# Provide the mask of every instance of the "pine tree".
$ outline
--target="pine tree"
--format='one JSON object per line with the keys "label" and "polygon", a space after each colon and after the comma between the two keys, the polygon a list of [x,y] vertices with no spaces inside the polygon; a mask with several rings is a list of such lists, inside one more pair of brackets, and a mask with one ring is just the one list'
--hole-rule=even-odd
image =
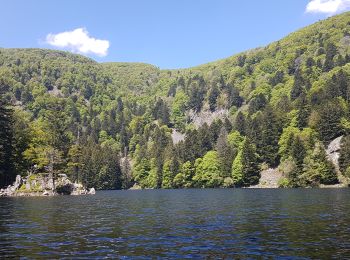
{"label": "pine tree", "polygon": [[339,166],[340,170],[344,175],[350,164],[350,136],[344,136],[341,141],[340,155],[339,158]]}
{"label": "pine tree", "polygon": [[310,106],[308,102],[307,97],[305,92],[303,92],[299,97],[297,100],[296,105],[297,110],[298,108],[297,117],[297,125],[299,129],[302,129],[306,127],[308,123],[308,118],[310,114]]}
{"label": "pine tree", "polygon": [[10,184],[14,181],[15,177],[15,172],[13,158],[14,154],[14,150],[13,143],[14,145],[13,134],[13,112],[7,105],[3,100],[3,99],[0,95],[0,155],[0,187],[6,186]]}
{"label": "pine tree", "polygon": [[295,164],[295,165],[294,169],[290,172],[288,177],[289,181],[291,187],[298,187],[301,185],[299,179],[300,181],[300,175],[301,175],[303,171],[303,167],[304,159],[306,155],[306,150],[304,145],[302,141],[299,136],[296,136],[293,141],[291,147],[290,155],[292,160]]}
{"label": "pine tree", "polygon": [[231,146],[228,141],[228,136],[226,131],[225,128],[222,128],[216,144],[216,148],[221,166],[221,170],[223,174],[224,177],[229,177],[231,172],[231,168],[233,159],[234,152]]}
{"label": "pine tree", "polygon": [[323,67],[323,71],[326,72],[330,71],[334,67],[334,63],[333,59],[336,54],[337,54],[337,50],[336,46],[332,43],[328,43],[326,47],[326,56],[325,61]]}
{"label": "pine tree", "polygon": [[336,79],[337,84],[343,98],[348,102],[350,101],[350,85],[348,82],[347,76],[346,76],[345,72],[341,69],[338,73]]}
{"label": "pine tree", "polygon": [[311,154],[308,155],[304,160],[304,165],[303,172],[300,176],[300,183],[304,186],[317,186],[320,184],[334,184],[338,182],[337,175],[334,166],[327,158],[324,147],[321,143],[316,143],[315,147]]}
{"label": "pine tree", "polygon": [[292,144],[291,149],[291,155],[295,160],[296,164],[299,169],[302,169],[303,165],[303,161],[306,154],[306,150],[302,141],[300,137],[298,136],[296,136]]}
{"label": "pine tree", "polygon": [[328,100],[329,99],[335,98],[342,95],[342,93],[339,85],[338,82],[337,76],[334,74],[331,79],[330,82],[329,80],[325,89],[325,96]]}
{"label": "pine tree", "polygon": [[278,142],[280,135],[280,127],[278,121],[279,121],[274,112],[271,106],[267,106],[263,112],[261,116],[262,117],[261,122],[261,139],[259,143],[259,147],[257,147],[258,154],[260,155],[260,161],[268,163],[268,165],[273,167],[277,166],[279,162],[278,147]]}
{"label": "pine tree", "polygon": [[131,159],[127,156],[126,156],[121,159],[121,162],[122,186],[123,189],[127,189],[131,187],[132,185],[132,170],[130,160]]}
{"label": "pine tree", "polygon": [[146,188],[148,187],[147,178],[149,174],[151,169],[149,160],[147,158],[143,158],[138,162],[136,162],[133,166],[133,175],[135,182],[141,186],[142,188]]}
{"label": "pine tree", "polygon": [[161,179],[160,170],[158,167],[157,163],[156,158],[152,158],[150,161],[150,168],[148,176],[147,175],[146,186],[147,188],[151,188],[153,189],[160,188]]}
{"label": "pine tree", "polygon": [[344,113],[343,107],[339,105],[338,99],[334,99],[324,103],[318,107],[317,112],[318,117],[315,123],[315,129],[320,133],[321,141],[328,142],[337,137],[341,135],[343,132],[340,121]]}
{"label": "pine tree", "polygon": [[171,160],[166,160],[164,163],[163,167],[163,171],[162,186],[160,187],[167,189],[169,189],[173,187],[173,177],[174,179],[173,172],[171,170]]}
{"label": "pine tree", "polygon": [[215,111],[216,107],[216,102],[219,95],[219,90],[217,86],[215,85],[210,89],[208,98],[209,106],[211,111]]}
{"label": "pine tree", "polygon": [[71,146],[68,153],[68,162],[67,164],[70,175],[71,180],[74,181],[81,182],[80,170],[82,165],[81,164],[80,159],[82,155],[81,151],[81,147],[78,143]]}
{"label": "pine tree", "polygon": [[234,129],[238,131],[242,136],[246,135],[246,119],[244,115],[241,111],[239,111],[235,119],[234,125]]}
{"label": "pine tree", "polygon": [[268,103],[266,98],[265,95],[260,93],[261,94],[259,94],[249,102],[249,109],[248,107],[249,114],[253,114],[263,109],[266,105]]}
{"label": "pine tree", "polygon": [[294,83],[290,94],[291,100],[295,100],[296,99],[303,93],[304,89],[304,78],[302,77],[302,73],[300,69],[299,68],[295,71],[294,78]]}
{"label": "pine tree", "polygon": [[233,162],[232,167],[232,176],[233,184],[237,187],[254,185],[258,183],[260,178],[260,171],[258,163],[258,159],[255,147],[247,137],[243,141],[241,149]]}

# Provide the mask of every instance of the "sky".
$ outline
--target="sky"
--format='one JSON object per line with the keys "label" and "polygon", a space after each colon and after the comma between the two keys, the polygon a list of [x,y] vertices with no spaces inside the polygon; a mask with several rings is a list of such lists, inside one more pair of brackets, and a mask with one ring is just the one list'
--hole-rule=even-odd
{"label": "sky", "polygon": [[227,57],[249,49],[264,46],[285,36],[294,31],[317,21],[342,12],[350,10],[350,0],[240,0],[123,0],[1,0],[0,30],[0,48],[46,48],[64,50],[82,54],[100,62],[143,62],[152,64],[164,69],[187,68]]}

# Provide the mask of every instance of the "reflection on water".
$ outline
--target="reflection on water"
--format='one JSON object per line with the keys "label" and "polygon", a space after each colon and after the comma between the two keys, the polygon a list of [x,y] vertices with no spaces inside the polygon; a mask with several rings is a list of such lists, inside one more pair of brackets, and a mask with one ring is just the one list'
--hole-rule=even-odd
{"label": "reflection on water", "polygon": [[300,258],[343,258],[350,255],[350,189],[295,189],[275,190],[233,189],[227,190],[215,189],[213,190],[155,190],[133,191],[113,191],[99,192],[94,196],[67,196],[48,198],[0,198],[0,256],[6,257],[55,258],[97,258],[106,257],[147,258],[156,256],[172,258],[194,257],[203,258],[237,258],[242,256],[255,258],[260,256],[273,257],[280,256]]}

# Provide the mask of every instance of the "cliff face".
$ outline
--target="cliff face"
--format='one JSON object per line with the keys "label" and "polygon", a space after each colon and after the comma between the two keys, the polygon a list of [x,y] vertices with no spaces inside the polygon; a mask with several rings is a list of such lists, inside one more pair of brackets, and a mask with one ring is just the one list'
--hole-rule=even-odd
{"label": "cliff face", "polygon": [[333,163],[337,171],[339,171],[339,162],[338,162],[340,154],[341,145],[341,141],[343,136],[341,136],[331,141],[326,150],[327,156],[329,160]]}
{"label": "cliff face", "polygon": [[93,188],[87,190],[82,184],[78,183],[72,183],[65,174],[59,174],[58,178],[54,181],[47,176],[38,174],[32,174],[23,179],[20,175],[17,175],[16,180],[13,185],[8,186],[6,189],[0,189],[0,196],[43,196],[66,195],[80,195],[95,194],[95,189]]}

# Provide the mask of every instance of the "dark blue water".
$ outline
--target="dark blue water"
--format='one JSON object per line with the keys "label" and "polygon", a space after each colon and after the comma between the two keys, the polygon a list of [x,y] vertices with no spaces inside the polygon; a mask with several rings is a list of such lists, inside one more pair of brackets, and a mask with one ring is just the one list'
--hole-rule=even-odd
{"label": "dark blue water", "polygon": [[281,190],[229,189],[216,189],[212,190],[155,190],[133,191],[113,191],[99,192],[94,196],[65,196],[49,198],[0,198],[0,257],[57,258],[128,258],[132,259],[156,257],[165,258],[255,258],[262,257],[309,258],[338,259],[350,257],[350,189],[285,189]]}

